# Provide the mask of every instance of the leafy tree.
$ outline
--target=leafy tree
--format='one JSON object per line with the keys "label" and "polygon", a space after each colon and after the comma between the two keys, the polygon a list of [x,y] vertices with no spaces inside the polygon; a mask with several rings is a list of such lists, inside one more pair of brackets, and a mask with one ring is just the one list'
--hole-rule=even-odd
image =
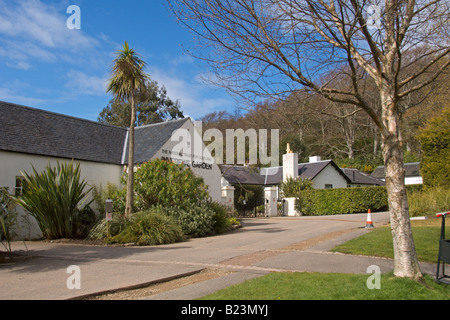
{"label": "leafy tree", "polygon": [[[160,88],[157,82],[149,79],[145,84],[145,88],[137,93],[135,104],[136,108],[136,120],[134,123],[135,127],[139,126],[181,118],[185,117],[180,109],[179,102],[171,100],[167,95],[167,91],[164,86]],[[123,127],[127,127],[130,125],[131,113],[131,104],[127,101],[120,101],[116,99],[112,99],[106,107],[99,113],[98,121],[101,123]]]}
{"label": "leafy tree", "polygon": [[136,105],[135,107],[136,98],[140,92],[144,91],[146,82],[149,76],[144,72],[145,62],[141,60],[134,50],[129,48],[128,42],[124,42],[123,49],[118,51],[111,70],[112,76],[107,91],[113,93],[115,101],[127,101],[130,105],[130,114],[129,139],[128,162],[128,171],[127,190],[125,216],[133,212],[133,192],[134,178],[133,174],[134,162],[134,130],[136,119]]}
{"label": "leafy tree", "polygon": [[421,172],[425,185],[430,186],[437,186],[450,187],[450,165],[449,161],[450,157],[450,107],[446,107],[443,111],[441,115],[430,119],[425,127],[420,132],[418,138],[421,143],[423,152],[421,163]]}

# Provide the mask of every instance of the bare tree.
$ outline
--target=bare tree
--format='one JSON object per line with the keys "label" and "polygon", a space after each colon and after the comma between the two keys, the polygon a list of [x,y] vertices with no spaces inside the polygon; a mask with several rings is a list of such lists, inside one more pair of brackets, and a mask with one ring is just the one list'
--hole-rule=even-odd
{"label": "bare tree", "polygon": [[[400,108],[400,102],[408,96],[433,82],[449,65],[449,1],[377,0],[370,1],[360,0],[184,0],[168,0],[171,9],[182,23],[195,33],[199,46],[190,53],[208,62],[210,69],[210,80],[245,98],[282,97],[294,90],[305,88],[321,95],[334,102],[351,104],[363,109],[374,122],[382,137],[382,150],[385,166],[395,258],[394,274],[399,277],[422,278],[412,237],[404,178],[403,153],[399,132],[401,114],[406,108]],[[359,80],[369,77],[375,82],[381,101],[381,114],[377,113],[363,95]],[[352,84],[351,88],[342,89],[334,86],[332,79],[324,80],[323,75],[339,67]],[[413,70],[415,64],[421,64],[421,69]]]}

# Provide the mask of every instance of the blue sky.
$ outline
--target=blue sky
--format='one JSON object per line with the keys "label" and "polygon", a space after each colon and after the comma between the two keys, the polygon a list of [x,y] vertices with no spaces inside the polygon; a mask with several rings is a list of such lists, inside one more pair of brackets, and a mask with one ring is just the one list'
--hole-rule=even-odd
{"label": "blue sky", "polygon": [[[96,120],[99,113],[108,103],[112,96],[105,91],[114,54],[126,40],[141,56],[148,63],[147,71],[152,79],[165,86],[171,99],[179,99],[184,114],[196,120],[210,112],[226,109],[233,113],[236,101],[224,91],[207,85],[200,80],[201,74],[208,72],[201,62],[184,54],[181,45],[188,46],[192,45],[190,32],[176,23],[175,17],[170,15],[165,0],[0,0],[0,100],[19,104],[92,120]],[[81,30],[68,30],[66,23],[71,14],[65,13],[70,5],[77,5],[81,10]]]}

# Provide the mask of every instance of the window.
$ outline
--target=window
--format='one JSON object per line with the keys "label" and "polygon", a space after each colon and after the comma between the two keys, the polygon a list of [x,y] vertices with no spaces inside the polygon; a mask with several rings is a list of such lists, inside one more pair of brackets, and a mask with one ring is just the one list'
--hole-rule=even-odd
{"label": "window", "polygon": [[15,196],[19,196],[23,194],[24,178],[25,177],[19,176],[16,177],[15,190]]}
{"label": "window", "polygon": [[333,185],[331,184],[325,184],[325,189],[332,189],[333,187]]}

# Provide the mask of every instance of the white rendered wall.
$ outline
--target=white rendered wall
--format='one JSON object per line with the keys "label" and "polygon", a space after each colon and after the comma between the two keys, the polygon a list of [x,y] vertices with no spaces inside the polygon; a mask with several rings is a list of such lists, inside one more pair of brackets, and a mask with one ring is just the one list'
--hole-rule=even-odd
{"label": "white rendered wall", "polygon": [[339,174],[335,168],[331,165],[329,163],[313,180],[313,188],[316,189],[324,189],[326,184],[331,184],[333,189],[334,188],[346,188],[347,186],[347,182],[343,176]]}
{"label": "white rendered wall", "polygon": [[[72,160],[59,158],[49,157],[19,153],[0,151],[0,187],[8,187],[10,193],[14,194],[15,190],[16,176],[22,176],[22,172],[32,173],[32,165],[38,171],[42,171],[45,167],[49,165],[53,167],[59,162],[69,162]],[[81,175],[81,179],[85,179],[88,185],[95,186],[106,185],[108,182],[120,186],[120,180],[123,170],[123,166],[117,165],[98,163],[86,161],[73,161],[80,163]],[[15,206],[19,215],[20,229],[18,239],[35,239],[41,237],[41,233],[34,218],[24,212],[20,206]]]}

